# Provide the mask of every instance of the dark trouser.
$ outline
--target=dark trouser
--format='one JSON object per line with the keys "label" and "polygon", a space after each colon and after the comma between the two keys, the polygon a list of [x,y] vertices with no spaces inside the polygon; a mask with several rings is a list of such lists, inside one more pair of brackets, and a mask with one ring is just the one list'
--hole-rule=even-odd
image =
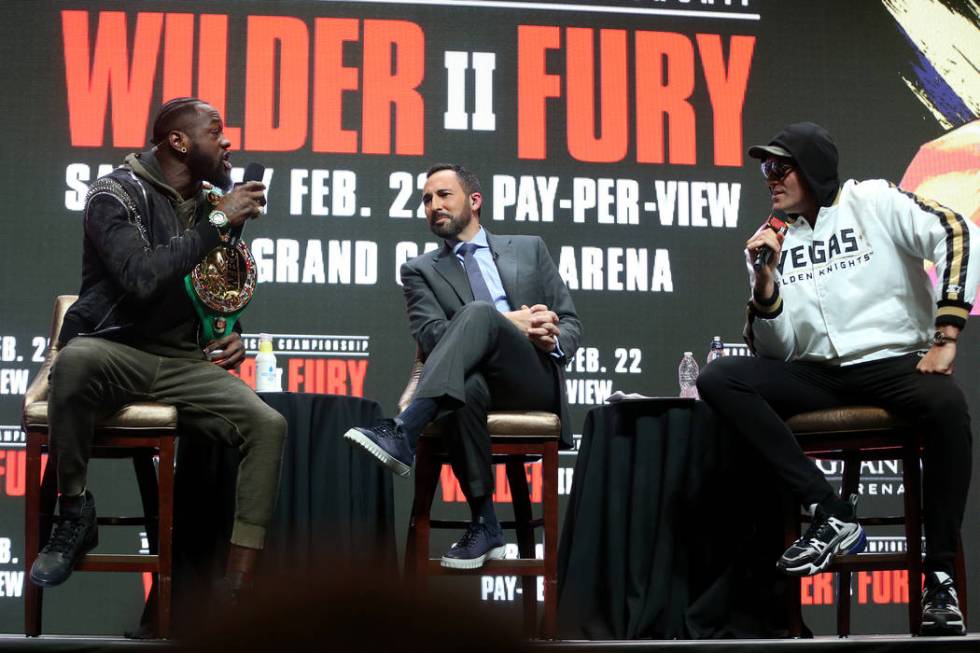
{"label": "dark trouser", "polygon": [[557,368],[549,355],[541,351],[489,302],[472,302],[463,307],[454,317],[443,336],[426,361],[416,393],[416,398],[431,398],[439,401],[440,409],[437,419],[443,419],[447,449],[454,472],[467,498],[490,496],[494,487],[487,420],[487,410],[531,410],[558,411],[560,404]]}
{"label": "dark trouser", "polygon": [[972,465],[970,420],[963,392],[951,376],[917,373],[918,353],[843,367],[801,362],[786,362],[769,359],[736,357],[719,359],[706,367],[697,381],[701,397],[745,438],[773,468],[803,505],[821,502],[834,492],[818,468],[803,452],[783,420],[801,412],[848,405],[879,405],[905,418],[921,429],[924,435],[923,470],[923,514],[926,543],[926,571],[941,570],[951,573],[968,491]]}
{"label": "dark trouser", "polygon": [[50,423],[52,452],[56,455],[59,490],[73,495],[84,489],[96,420],[112,413],[124,404],[139,401],[156,401],[177,407],[179,435],[203,436],[239,448],[243,456],[238,473],[235,523],[231,543],[251,548],[262,548],[266,529],[275,506],[286,427],[285,418],[266,405],[244,382],[209,361],[157,356],[123,344],[99,338],[76,337],[60,351],[51,372],[48,410]]}

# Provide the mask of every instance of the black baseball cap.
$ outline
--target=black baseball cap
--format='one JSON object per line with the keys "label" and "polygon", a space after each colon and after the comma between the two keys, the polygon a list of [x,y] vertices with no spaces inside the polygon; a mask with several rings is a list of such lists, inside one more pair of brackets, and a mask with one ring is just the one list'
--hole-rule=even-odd
{"label": "black baseball cap", "polygon": [[749,148],[748,152],[751,157],[763,160],[770,156],[776,156],[791,159],[793,158],[792,154],[784,148],[775,144],[770,144],[768,145],[756,145]]}

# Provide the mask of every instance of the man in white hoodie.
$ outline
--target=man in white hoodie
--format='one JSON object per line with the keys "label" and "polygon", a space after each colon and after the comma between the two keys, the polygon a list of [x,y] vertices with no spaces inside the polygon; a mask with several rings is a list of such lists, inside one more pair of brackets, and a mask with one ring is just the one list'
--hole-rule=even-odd
{"label": "man in white hoodie", "polygon": [[[835,556],[861,551],[866,541],[855,511],[856,497],[840,499],[812,460],[804,454],[783,420],[801,412],[851,404],[878,404],[921,426],[925,436],[923,460],[923,511],[926,539],[926,590],[923,597],[922,634],[964,634],[965,626],[953,585],[953,564],[972,468],[970,420],[964,396],[953,376],[958,335],[964,327],[980,281],[980,229],[952,211],[880,180],[840,182],[837,174],[838,152],[829,132],[814,123],[793,123],[765,145],[750,147],[749,156],[760,159],[774,210],[789,216],[785,237],[765,224],[746,242],[751,290],[745,336],[758,357],[721,359],[705,369],[698,381],[700,395],[752,445],[814,517],[809,530],[783,554],[776,566],[790,575],[812,575],[826,568]],[[939,283],[933,291],[922,259],[935,261]],[[773,254],[766,263],[752,265],[767,247]]]}

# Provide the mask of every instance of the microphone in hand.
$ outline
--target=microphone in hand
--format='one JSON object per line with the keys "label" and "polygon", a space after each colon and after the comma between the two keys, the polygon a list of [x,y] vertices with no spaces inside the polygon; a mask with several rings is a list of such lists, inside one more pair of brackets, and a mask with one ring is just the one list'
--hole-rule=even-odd
{"label": "microphone in hand", "polygon": [[[753,268],[757,273],[770,264],[774,253],[770,246],[762,245],[757,251],[753,264]],[[765,226],[781,235],[785,235],[788,230],[788,224],[774,212],[770,214]]]}
{"label": "microphone in hand", "polygon": [[[246,167],[244,171],[242,183],[247,183],[251,181],[261,181],[264,174],[264,165],[254,162],[250,162]],[[242,235],[244,228],[244,223],[232,228],[229,232],[229,238],[228,245],[233,248],[236,247]]]}

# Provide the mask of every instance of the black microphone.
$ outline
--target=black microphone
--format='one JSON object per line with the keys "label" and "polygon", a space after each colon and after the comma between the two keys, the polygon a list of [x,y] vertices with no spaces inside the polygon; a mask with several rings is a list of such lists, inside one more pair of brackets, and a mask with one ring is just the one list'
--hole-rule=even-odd
{"label": "black microphone", "polygon": [[[246,167],[243,174],[242,184],[252,181],[261,181],[264,174],[264,166],[256,162],[251,162]],[[228,245],[232,248],[236,247],[243,233],[245,222],[231,229],[229,233],[229,238]]]}
{"label": "black microphone", "polygon": [[[759,272],[763,267],[768,266],[772,259],[773,251],[769,246],[764,245],[758,249],[753,264],[754,272]],[[785,235],[788,230],[788,224],[773,211],[767,220],[766,226],[779,234]]]}

